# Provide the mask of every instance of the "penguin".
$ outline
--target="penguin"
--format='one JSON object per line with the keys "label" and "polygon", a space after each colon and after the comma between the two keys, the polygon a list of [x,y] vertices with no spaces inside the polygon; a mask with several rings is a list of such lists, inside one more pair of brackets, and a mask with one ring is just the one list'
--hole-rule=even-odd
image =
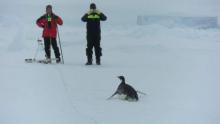
{"label": "penguin", "polygon": [[121,81],[121,82],[114,94],[107,99],[109,99],[113,98],[116,94],[121,95],[125,95],[125,100],[132,101],[137,101],[139,100],[137,92],[133,87],[127,84],[126,85],[125,78],[124,76],[118,76],[118,77]]}

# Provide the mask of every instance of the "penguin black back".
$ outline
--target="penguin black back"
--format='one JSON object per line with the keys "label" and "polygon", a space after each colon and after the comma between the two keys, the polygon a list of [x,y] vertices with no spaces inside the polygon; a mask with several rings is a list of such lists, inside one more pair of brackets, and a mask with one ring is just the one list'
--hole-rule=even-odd
{"label": "penguin black back", "polygon": [[138,100],[139,99],[138,96],[137,91],[131,86],[127,84],[125,84],[124,89],[124,93],[123,94],[127,95],[126,99],[129,100],[129,99],[133,99]]}

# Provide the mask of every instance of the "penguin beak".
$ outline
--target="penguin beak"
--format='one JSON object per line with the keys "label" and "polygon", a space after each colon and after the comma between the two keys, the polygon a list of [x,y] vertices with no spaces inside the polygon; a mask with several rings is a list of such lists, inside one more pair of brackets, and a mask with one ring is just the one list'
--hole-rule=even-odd
{"label": "penguin beak", "polygon": [[118,79],[122,80],[120,75],[119,77],[118,75]]}

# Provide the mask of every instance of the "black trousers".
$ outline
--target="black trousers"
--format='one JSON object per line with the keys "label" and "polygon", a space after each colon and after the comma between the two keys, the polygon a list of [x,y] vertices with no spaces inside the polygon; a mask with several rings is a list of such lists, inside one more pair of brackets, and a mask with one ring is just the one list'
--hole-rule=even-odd
{"label": "black trousers", "polygon": [[51,58],[51,50],[50,49],[52,44],[52,47],[54,51],[55,57],[58,58],[60,57],[59,47],[58,49],[56,38],[44,37],[44,43],[46,56],[47,58]]}
{"label": "black trousers", "polygon": [[96,36],[92,35],[91,36],[87,35],[87,45],[86,54],[89,59],[91,59],[93,54],[93,47],[95,50],[96,59],[100,59],[100,58],[102,55],[102,49],[100,45],[101,39],[101,37],[100,36]]}

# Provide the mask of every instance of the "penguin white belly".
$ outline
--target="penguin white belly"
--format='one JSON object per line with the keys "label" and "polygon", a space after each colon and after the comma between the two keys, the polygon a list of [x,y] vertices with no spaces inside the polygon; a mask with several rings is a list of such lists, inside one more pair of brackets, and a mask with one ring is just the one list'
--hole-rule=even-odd
{"label": "penguin white belly", "polygon": [[126,100],[124,99],[128,96],[124,94],[120,94],[122,95],[118,95],[118,98],[124,100]]}

